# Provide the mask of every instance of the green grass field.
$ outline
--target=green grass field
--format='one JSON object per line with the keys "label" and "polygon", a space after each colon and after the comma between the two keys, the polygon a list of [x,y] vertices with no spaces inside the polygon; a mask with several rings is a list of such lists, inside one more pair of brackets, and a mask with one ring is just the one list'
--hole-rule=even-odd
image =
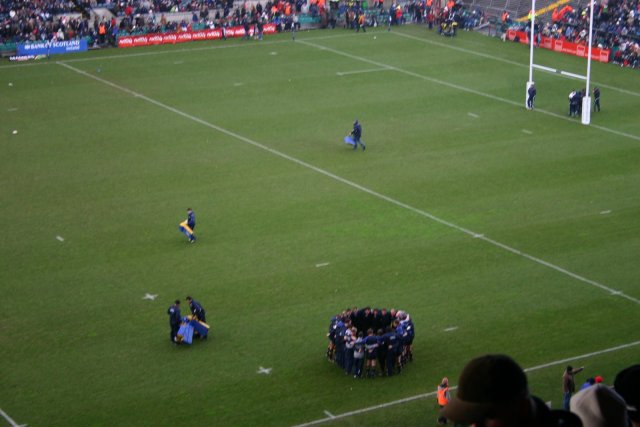
{"label": "green grass field", "polygon": [[[338,30],[300,33],[295,43],[285,33],[259,42],[238,40],[86,53],[25,65],[0,65],[0,218],[4,228],[0,248],[2,307],[0,318],[0,407],[18,423],[33,426],[290,426],[338,416],[326,425],[436,425],[436,398],[426,397],[369,411],[359,410],[433,392],[442,376],[450,376],[453,386],[466,361],[484,352],[506,352],[528,369],[532,392],[559,408],[561,401],[561,373],[567,362],[587,368],[576,380],[601,374],[609,384],[619,370],[640,360],[640,77],[637,71],[594,62],[591,80],[602,88],[602,112],[593,115],[591,127],[567,116],[567,94],[582,82],[536,71],[537,110],[524,109],[529,51],[526,47],[462,31],[456,39],[444,39],[419,27],[409,27],[361,34]],[[399,376],[368,381],[349,378],[324,359],[328,320],[345,307],[367,305],[408,310],[416,322],[415,361]],[[177,348],[168,342],[167,306],[190,293],[206,307],[213,334],[208,341]],[[536,63],[584,75],[585,60],[537,50]],[[341,141],[356,117],[362,122],[367,150],[354,152]],[[190,246],[176,228],[190,206],[196,211],[198,243]],[[271,375],[257,374],[259,367],[272,368]],[[146,293],[159,295],[155,301],[142,299]]]}

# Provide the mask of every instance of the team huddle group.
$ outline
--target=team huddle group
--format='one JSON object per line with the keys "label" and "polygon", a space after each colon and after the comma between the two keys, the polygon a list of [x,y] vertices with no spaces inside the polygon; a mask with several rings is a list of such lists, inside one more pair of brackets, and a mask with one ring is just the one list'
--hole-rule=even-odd
{"label": "team huddle group", "polygon": [[412,350],[412,345],[414,338],[414,325],[409,314],[403,311],[392,309],[388,310],[384,308],[380,309],[367,307],[360,309],[354,307],[332,317],[327,335],[329,339],[327,354],[328,360],[335,363],[344,370],[347,375],[352,375],[356,378],[366,377],[373,378],[379,374],[385,376],[391,376],[402,371],[403,366],[413,359]]}

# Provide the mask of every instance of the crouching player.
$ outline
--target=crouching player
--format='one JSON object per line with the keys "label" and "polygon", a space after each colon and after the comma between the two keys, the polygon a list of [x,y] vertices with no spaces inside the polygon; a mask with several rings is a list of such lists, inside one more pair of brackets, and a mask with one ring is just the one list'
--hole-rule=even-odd
{"label": "crouching player", "polygon": [[195,243],[196,237],[194,234],[195,224],[196,226],[195,214],[191,208],[187,208],[188,217],[185,221],[181,222],[179,226],[179,230],[188,238],[190,243]]}
{"label": "crouching player", "polygon": [[198,301],[194,300],[191,296],[187,296],[186,299],[188,303],[193,316],[195,316],[197,320],[201,321],[205,323],[206,323],[206,311]]}

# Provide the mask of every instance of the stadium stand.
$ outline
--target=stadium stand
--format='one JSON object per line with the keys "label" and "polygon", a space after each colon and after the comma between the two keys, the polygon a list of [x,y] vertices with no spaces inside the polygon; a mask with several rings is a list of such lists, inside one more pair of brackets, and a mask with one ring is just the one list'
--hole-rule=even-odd
{"label": "stadium stand", "polygon": [[[611,50],[610,61],[618,65],[636,68],[640,67],[640,3],[636,0],[603,0],[596,3],[594,11],[594,29],[593,46]],[[536,2],[538,28],[544,36],[571,41],[575,43],[586,44],[588,39],[589,15],[589,0],[581,0],[572,2],[543,0]],[[508,27],[526,31],[530,22],[528,17],[531,6],[530,0],[471,0],[464,3],[470,8],[482,8],[487,15],[487,20],[491,22],[496,30],[494,34],[500,36]],[[506,23],[502,22],[500,15],[505,9],[513,19]],[[499,10],[504,3],[504,10]]]}
{"label": "stadium stand", "polygon": [[[15,53],[16,43],[64,40],[84,38],[91,47],[116,45],[118,36],[174,31],[182,31],[240,25],[246,20],[276,23],[278,31],[288,31],[293,24],[292,16],[295,10],[300,28],[317,28],[345,26],[345,18],[357,5],[351,0],[327,3],[323,0],[288,0],[235,2],[231,0],[121,0],[0,0],[0,55],[7,56]],[[611,61],[622,66],[638,67],[640,52],[640,3],[636,0],[601,0],[594,11],[595,45],[612,51]],[[481,28],[490,22],[499,30],[506,31],[506,25],[525,28],[530,7],[530,0],[461,0],[456,5],[459,28]],[[578,0],[570,3],[566,0],[538,0],[537,5],[537,18],[543,34],[582,43],[586,39],[588,28],[588,0]],[[392,19],[393,24],[402,24],[407,22],[422,23],[427,16],[426,1],[411,0],[377,8],[375,2],[369,8],[365,1],[361,6],[364,10],[367,25],[374,26],[387,24],[390,11],[401,9],[402,19]],[[503,24],[501,16],[505,10],[513,18]]]}

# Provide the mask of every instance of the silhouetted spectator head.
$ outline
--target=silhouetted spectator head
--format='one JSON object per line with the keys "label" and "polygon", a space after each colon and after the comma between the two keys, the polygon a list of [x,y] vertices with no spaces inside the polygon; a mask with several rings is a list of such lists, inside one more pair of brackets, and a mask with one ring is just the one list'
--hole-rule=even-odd
{"label": "silhouetted spectator head", "polygon": [[608,386],[601,384],[596,384],[581,391],[572,397],[571,402],[571,410],[580,417],[583,427],[628,427],[628,419],[625,401],[621,396]]}
{"label": "silhouetted spectator head", "polygon": [[441,412],[443,416],[457,423],[468,424],[478,423],[490,418],[499,418],[511,421],[510,425],[517,425],[518,414],[523,410],[523,406],[530,406],[527,379],[521,367],[512,359],[505,355],[494,355],[490,354],[475,358],[466,365],[460,376],[456,395]]}
{"label": "silhouetted spectator head", "polygon": [[629,367],[618,373],[614,382],[614,387],[617,393],[625,400],[627,407],[628,415],[634,427],[636,426],[640,426],[640,363]]}
{"label": "silhouetted spectator head", "polygon": [[509,356],[498,354],[489,354],[472,359],[465,367],[460,376],[456,395],[439,413],[456,424],[475,426],[523,427],[540,426],[582,427],[580,421],[576,415],[564,410],[550,410],[540,398],[530,395],[526,376],[522,368]]}

